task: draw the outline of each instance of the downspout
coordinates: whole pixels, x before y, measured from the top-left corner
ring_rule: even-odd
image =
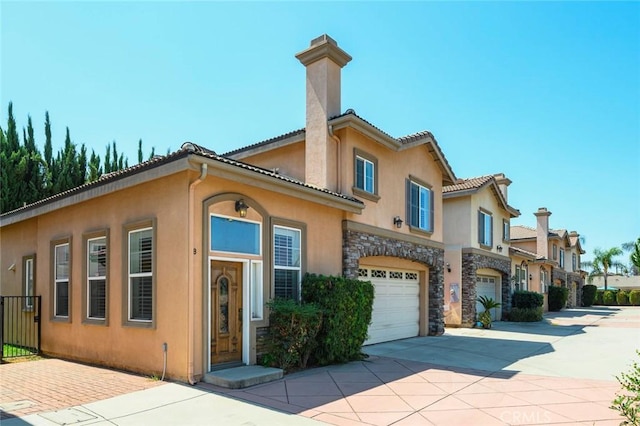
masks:
[[[332,125],[329,125],[328,128],[329,134],[334,141],[336,141],[337,151],[337,193],[341,194],[342,177],[341,160],[341,141],[338,136],[334,134]]]
[[[195,288],[194,257],[198,253],[195,244],[195,234],[194,218],[195,208],[194,204],[195,200],[195,187],[206,178],[208,171],[208,165],[205,163],[201,163],[201,171],[199,177],[189,184],[188,219],[188,237],[189,241],[188,248],[188,319],[188,341],[187,345],[188,375],[188,380],[191,385],[195,385],[197,382],[194,377],[194,357],[195,327],[194,323],[195,319],[195,314],[194,310],[195,304]]]

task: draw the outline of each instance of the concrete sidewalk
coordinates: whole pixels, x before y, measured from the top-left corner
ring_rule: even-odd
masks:
[[[609,406],[619,388],[614,376],[628,369],[640,344],[640,308],[606,308],[574,309],[547,315],[544,322],[531,324],[495,323],[494,329],[448,329],[444,336],[409,339],[366,347],[369,358],[363,361],[308,370],[288,375],[278,381],[241,390],[231,390],[203,384],[193,387],[184,385],[161,383],[152,388],[56,411],[43,412],[3,421],[3,425],[109,424],[114,425],[147,424],[223,424],[228,425],[313,424],[317,421],[337,425],[450,425],[561,424],[618,425],[622,419]]]

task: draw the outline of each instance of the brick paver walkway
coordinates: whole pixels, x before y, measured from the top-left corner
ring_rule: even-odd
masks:
[[[0,365],[0,420],[79,405],[161,385],[165,383],[150,378],[56,359],[42,359],[34,361],[16,362]]]

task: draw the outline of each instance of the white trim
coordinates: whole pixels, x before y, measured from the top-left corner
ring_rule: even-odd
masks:
[[[86,241],[87,246],[86,247],[86,280],[85,284],[86,288],[86,319],[101,320],[105,320],[107,315],[106,308],[106,302],[107,294],[108,290],[106,286],[106,282],[107,278],[106,273],[108,269],[109,265],[105,265],[105,275],[92,277],[90,275],[90,257],[91,253],[90,248],[91,241],[104,240],[104,245],[106,250],[107,244],[107,240],[106,235],[97,237],[88,239]],[[103,279],[105,283],[105,312],[104,317],[94,317],[90,316],[91,287],[90,285],[91,281],[98,281]],[[105,254],[105,260],[106,258],[106,252]]]
[[[156,242],[154,240],[153,227],[145,227],[141,228],[130,229],[127,233],[127,258],[126,256],[127,265],[127,321],[131,322],[148,323],[152,323],[153,319],[156,314],[153,310],[154,306],[153,301],[155,288],[153,288],[153,276],[154,272],[153,270],[155,251],[155,246]],[[152,277],[152,318],[149,320],[139,319],[135,319],[131,317],[131,277]],[[140,232],[147,231],[152,230],[152,269],[151,273],[138,273],[132,274],[130,269],[131,263],[131,234],[135,232]]]
[[[54,245],[54,278],[53,317],[58,318],[64,318],[68,319],[71,310],[70,299],[70,258],[71,254],[69,241],[64,243]],[[68,254],[69,258],[67,262],[67,275],[66,279],[59,279],[57,275],[58,255],[57,248],[67,245]],[[57,305],[58,285],[60,283],[67,283],[67,315],[58,315],[57,311],[58,307]]]

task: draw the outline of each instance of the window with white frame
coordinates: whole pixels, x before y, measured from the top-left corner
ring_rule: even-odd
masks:
[[[25,257],[23,260],[23,269],[24,273],[23,282],[23,295],[25,296],[23,306],[23,310],[33,310],[34,304],[34,281],[35,259],[35,255],[33,256]]]
[[[226,216],[211,215],[210,220],[210,247],[211,251],[247,254],[261,256],[261,223],[244,219],[239,219]]]
[[[370,160],[357,154],[356,159],[355,188],[365,191],[369,193],[374,194],[376,190],[375,185],[375,166],[374,162]]]
[[[553,244],[552,247],[552,258],[553,260],[557,260],[557,250],[558,248],[556,244]]]
[[[429,188],[414,181],[410,180],[408,182],[408,221],[410,226],[426,232],[433,232],[434,201],[433,196],[433,191]]]
[[[132,321],[151,322],[153,317],[153,228],[146,228],[128,231],[128,319]]]
[[[577,257],[576,253],[573,253],[572,256],[572,270],[574,273],[577,269]]]
[[[565,264],[565,250],[561,248],[559,251],[559,264],[560,268],[564,268]]]
[[[106,318],[106,285],[107,263],[107,246],[106,237],[100,237],[87,240],[87,280],[86,284],[87,308],[87,318],[103,320]]]
[[[274,226],[273,256],[274,282],[275,298],[284,298],[299,299],[299,289],[301,278],[301,230],[282,226]]]
[[[508,242],[510,239],[510,224],[508,220],[504,220],[503,218],[503,233],[502,231],[503,236],[502,237],[503,241]]]
[[[55,245],[54,250],[54,317],[67,318],[69,317],[69,297],[70,293],[69,289],[70,285],[70,244],[68,243]]]
[[[250,298],[251,320],[263,320],[263,266],[262,262],[256,261],[251,261],[251,293]]]
[[[549,274],[546,269],[542,266],[540,273],[540,292],[542,293],[546,293],[548,284],[549,284]]]
[[[492,246],[492,241],[493,219],[491,214],[482,210],[478,210],[478,241],[480,245],[490,247]]]

